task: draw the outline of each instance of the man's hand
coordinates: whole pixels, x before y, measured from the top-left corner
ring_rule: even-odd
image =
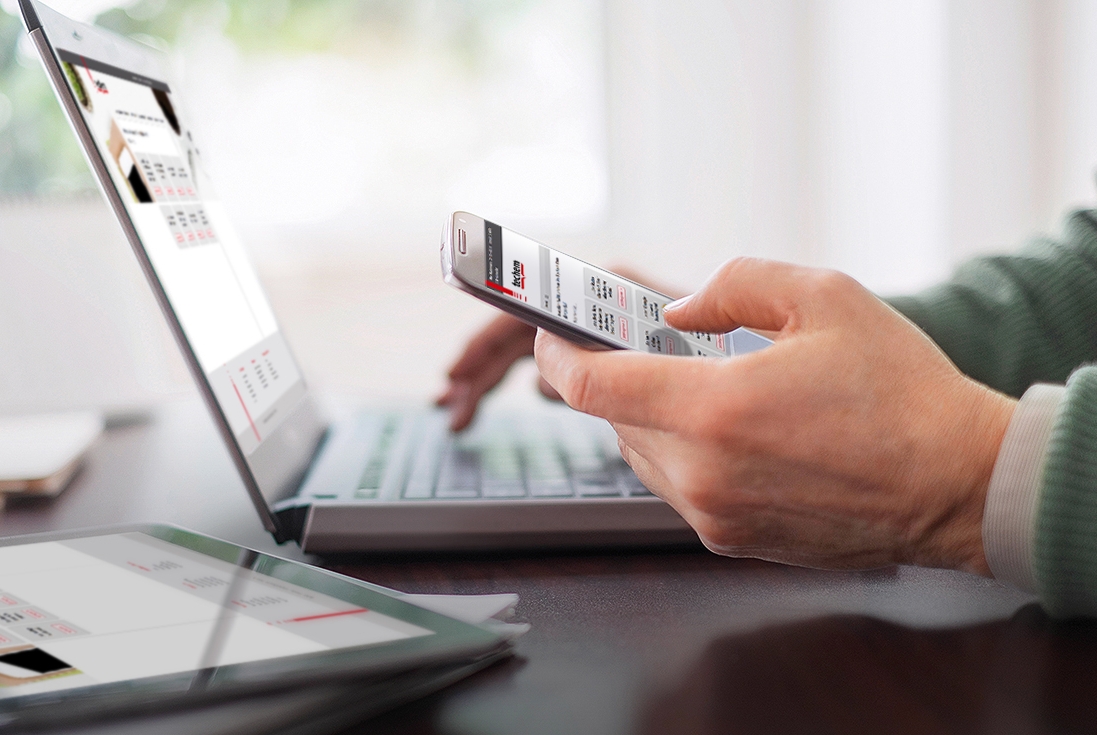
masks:
[[[450,428],[454,431],[461,431],[469,426],[481,401],[505,376],[516,361],[533,355],[535,328],[510,315],[502,314],[493,319],[471,339],[448,373],[449,382],[444,392],[436,398],[436,405],[450,408]],[[680,293],[678,289],[657,285],[627,266],[612,267],[612,272],[666,294],[673,295]],[[559,400],[560,396],[543,378],[538,379],[538,389],[549,399]]]
[[[461,355],[448,372],[449,383],[444,393],[436,399],[436,404],[450,409],[450,429],[460,432],[470,424],[483,397],[501,381],[515,362],[524,357],[532,355],[536,329],[512,316],[501,313],[472,338]],[[559,394],[541,378],[538,385],[543,394],[550,398],[559,400]]]
[[[646,485],[678,510],[713,552],[819,567],[864,568],[903,562],[989,573],[981,540],[981,520],[989,478],[1016,402],[962,375],[925,334],[850,278],[838,273],[742,258],[727,264],[696,294],[665,311],[669,325],[684,331],[724,332],[742,326],[776,332],[776,344],[758,352],[728,360],[655,356],[636,352],[591,352],[541,331],[536,338],[536,358],[542,375],[573,408],[609,419],[617,432],[622,455]]]

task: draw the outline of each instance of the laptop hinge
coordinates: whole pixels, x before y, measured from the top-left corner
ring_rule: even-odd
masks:
[[[296,504],[276,509],[274,513],[278,521],[281,538],[277,539],[280,543],[291,540],[296,542],[300,545],[312,506],[308,504],[296,505]]]

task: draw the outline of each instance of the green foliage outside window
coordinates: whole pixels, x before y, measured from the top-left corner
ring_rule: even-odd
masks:
[[[335,54],[376,58],[414,52],[416,44],[427,43],[443,48],[473,75],[489,60],[489,37],[494,23],[534,5],[535,0],[142,0],[101,14],[95,23],[165,50],[199,33],[219,33],[234,43],[243,55],[284,55]],[[18,47],[25,34],[20,19],[0,10],[0,195],[49,195],[90,192],[95,186],[37,60]]]

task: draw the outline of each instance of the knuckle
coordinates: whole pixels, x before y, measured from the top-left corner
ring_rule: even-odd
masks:
[[[731,413],[722,407],[717,407],[711,404],[707,404],[697,407],[691,414],[687,431],[690,439],[698,442],[703,441],[707,443],[718,439],[723,433],[728,424],[735,420]]]
[[[734,279],[740,271],[748,268],[757,263],[759,259],[748,256],[737,256],[724,262],[717,271],[719,276],[720,280]]]
[[[812,290],[815,295],[824,299],[832,300],[842,296],[858,286],[857,282],[850,276],[837,270],[823,269],[816,272],[813,277]]]
[[[591,371],[581,368],[573,368],[568,374],[561,394],[570,407],[581,412],[588,412],[593,404],[593,399],[596,394],[595,379]]]
[[[732,395],[710,396],[707,400],[692,407],[683,423],[682,432],[685,438],[695,442],[714,443],[725,445],[733,438],[736,430],[744,421],[747,407],[744,400]]]

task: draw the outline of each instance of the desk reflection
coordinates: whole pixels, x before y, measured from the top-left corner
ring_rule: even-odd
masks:
[[[1035,604],[1020,609],[1011,619],[964,628],[929,630],[911,628],[865,616],[836,616],[774,627],[713,642],[672,690],[657,694],[641,723],[641,732],[663,735],[682,733],[1054,733],[1097,732],[1097,623],[1053,621]]]

